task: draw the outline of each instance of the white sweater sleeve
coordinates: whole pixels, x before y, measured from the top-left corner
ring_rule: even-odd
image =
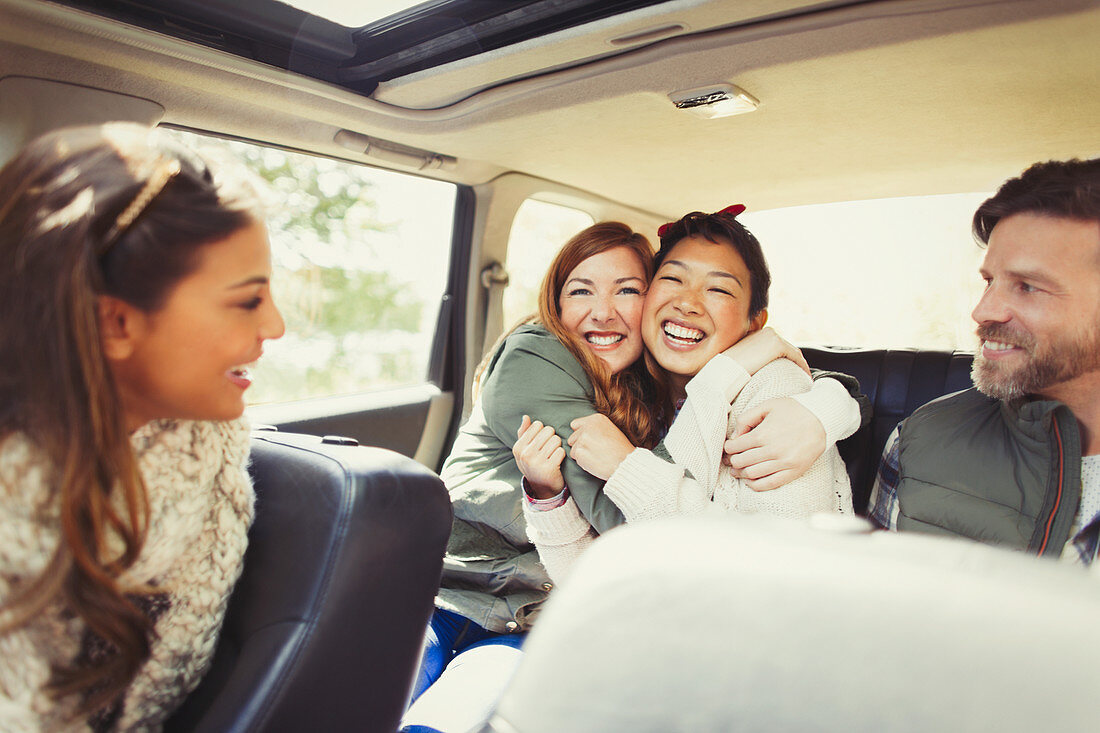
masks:
[[[611,477],[603,490],[619,506],[628,523],[669,516],[700,513],[712,507],[709,496],[697,482],[685,475],[683,468],[659,458],[649,451],[639,448],[632,452]],[[568,575],[577,559],[596,540],[597,535],[580,512],[574,500],[570,496],[562,506],[551,510],[536,510],[524,501],[523,509],[530,541],[535,545],[542,563],[553,581],[560,584]]]
[[[717,354],[686,385],[687,397],[663,442],[673,461],[688,471],[710,497],[716,487],[727,429],[731,404],[751,378],[739,363],[723,354]]]
[[[699,513],[709,508],[725,437],[730,403],[749,380],[749,375],[737,362],[723,355],[717,355],[691,381],[687,387],[688,397],[664,442],[676,463],[670,463],[646,449],[636,449],[623,461],[604,486],[604,492],[620,509],[628,522],[678,515]],[[574,500],[570,497],[563,506],[550,510],[538,511],[523,503],[529,538],[536,547],[544,567],[555,582],[561,582],[582,552],[594,541],[596,534],[581,514]],[[696,475],[705,477],[701,482],[690,477]],[[681,450],[671,453],[673,445]]]
[[[559,584],[568,575],[573,565],[580,556],[597,537],[595,531],[581,513],[573,497],[568,497],[562,506],[548,510],[533,509],[527,501],[523,501],[523,510],[527,526],[527,533],[530,540],[536,547],[541,561],[553,581]]]
[[[851,491],[845,467],[835,447],[831,445],[803,476],[774,491],[756,492],[744,485],[721,460],[724,439],[737,428],[737,416],[765,400],[803,393],[811,389],[810,377],[791,361],[779,359],[763,367],[743,386],[737,376],[745,371],[726,357],[716,357],[688,384],[688,399],[664,443],[674,463],[670,463],[643,449],[635,449],[605,483],[604,492],[618,505],[628,522],[714,510],[771,514],[790,517],[803,517],[818,512],[852,513]],[[724,401],[732,391],[735,395],[732,405]]]
[[[717,484],[719,468],[724,455],[723,446],[728,433],[729,408],[751,378],[739,363],[721,353],[712,358],[686,386],[687,398],[663,443],[674,461],[683,467],[712,495]],[[791,394],[775,393],[777,397],[790,396],[804,406],[821,422],[826,434],[826,448],[853,434],[860,426],[860,406],[839,381],[827,377],[813,381],[809,391]]]
[[[802,476],[777,489],[769,491],[757,492],[745,486],[744,482],[734,477],[729,467],[723,464],[714,501],[725,509],[745,513],[764,513],[788,517],[803,517],[819,512],[853,513],[851,492],[847,471],[834,444],[828,448]],[[738,417],[752,407],[768,399],[804,393],[810,389],[810,377],[789,360],[781,359],[770,363],[756,373],[734,402],[730,414],[730,430],[736,429]]]
[[[707,510],[710,505],[711,493],[702,483],[685,474],[684,467],[676,463],[670,463],[646,449],[637,448],[622,462],[604,486],[605,493],[619,507],[628,523],[673,516],[696,514]]]
[[[859,404],[849,393],[847,389],[836,379],[825,377],[813,381],[811,390],[790,396],[804,406],[819,419],[825,430],[827,448],[855,433],[859,429],[861,420]]]
[[[669,463],[648,450],[635,449],[605,483],[604,493],[615,502],[628,522],[704,512],[709,509],[718,481],[731,404],[751,378],[740,364],[722,353],[712,358],[686,386],[687,398],[663,442],[673,462]]]

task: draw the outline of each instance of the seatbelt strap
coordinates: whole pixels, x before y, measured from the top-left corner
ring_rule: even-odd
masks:
[[[487,291],[486,297],[487,303],[486,307],[485,328],[481,357],[483,357],[494,344],[503,331],[503,293],[509,282],[508,272],[500,262],[494,261],[480,272],[480,278],[482,285]]]

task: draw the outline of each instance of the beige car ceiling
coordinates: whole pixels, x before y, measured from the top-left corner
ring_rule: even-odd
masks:
[[[1036,159],[1100,156],[1100,3],[1096,0],[893,0],[853,3],[782,0],[675,0],[382,83],[371,98],[179,40],[161,37],[68,9],[29,0],[0,0],[0,75],[44,78],[143,97],[164,107],[163,121],[357,158],[334,140],[342,129],[398,150],[444,155],[447,164],[428,174],[478,184],[513,169],[661,215],[717,208],[737,199],[756,209],[820,202],[939,192],[986,190]],[[703,120],[673,107],[668,94],[718,83],[736,84],[761,101],[755,113],[714,120]]]

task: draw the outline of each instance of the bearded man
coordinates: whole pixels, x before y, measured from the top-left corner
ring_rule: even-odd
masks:
[[[871,497],[870,515],[882,527],[964,537],[1088,565],[1095,559],[1100,531],[1100,160],[1039,163],[1008,182],[978,208],[973,220],[974,235],[986,251],[980,272],[987,286],[973,314],[981,344],[973,365],[974,388],[928,402],[900,424],[888,443]]]

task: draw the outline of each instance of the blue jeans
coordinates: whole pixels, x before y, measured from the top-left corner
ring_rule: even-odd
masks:
[[[486,722],[521,657],[520,648],[527,634],[501,634],[487,630],[463,616],[436,608],[430,621],[421,662],[413,688],[410,707],[404,719],[402,731],[410,733],[472,729],[474,722]]]

